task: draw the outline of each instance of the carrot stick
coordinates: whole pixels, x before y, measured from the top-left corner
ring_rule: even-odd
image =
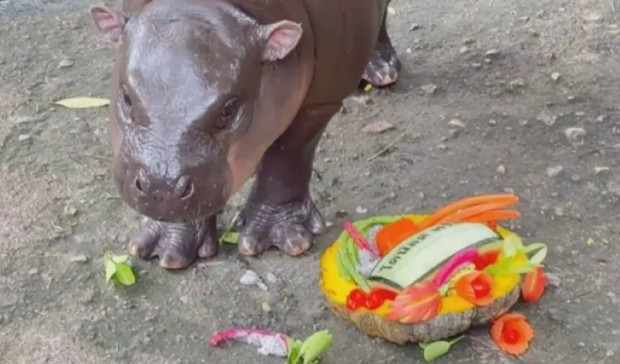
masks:
[[[491,195],[486,195],[470,197],[449,204],[444,207],[437,210],[421,222],[418,225],[418,231],[423,230],[433,225],[437,224],[437,222],[452,214],[469,207],[493,201],[497,202],[502,201],[505,206],[511,205],[517,203],[519,200],[517,196],[512,194],[495,194]]]
[[[520,212],[513,210],[494,210],[492,211],[484,212],[470,217],[465,219],[464,221],[469,222],[487,222],[505,220],[511,219],[515,219],[520,217]]]
[[[452,214],[445,217],[437,222],[438,225],[448,223],[459,222],[463,221],[468,218],[476,215],[482,213],[490,212],[501,208],[506,206],[506,201],[497,201],[495,202],[490,202],[477,205],[460,210]]]

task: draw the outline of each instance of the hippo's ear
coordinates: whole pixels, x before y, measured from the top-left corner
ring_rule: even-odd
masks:
[[[91,17],[94,25],[107,41],[117,43],[121,40],[126,20],[125,16],[110,9],[104,6],[91,6],[90,11]]]
[[[302,30],[301,25],[291,21],[285,20],[278,22],[261,26],[260,33],[265,43],[262,58],[266,61],[276,61],[284,58],[297,46],[302,34]]]

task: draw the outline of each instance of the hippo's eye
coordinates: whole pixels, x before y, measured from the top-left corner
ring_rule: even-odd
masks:
[[[216,123],[216,127],[223,129],[229,126],[231,122],[233,122],[237,115],[240,109],[239,104],[238,98],[232,98],[225,103],[222,109],[220,117],[220,122]]]
[[[132,106],[132,102],[127,88],[124,84],[121,89],[122,97],[122,101],[124,105],[125,106],[129,108]]]

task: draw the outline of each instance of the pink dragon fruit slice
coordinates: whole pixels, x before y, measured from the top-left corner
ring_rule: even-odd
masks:
[[[280,357],[287,357],[289,348],[288,343],[289,338],[286,335],[265,330],[247,329],[231,329],[215,333],[208,343],[211,346],[215,347],[227,340],[233,340],[247,343],[258,347],[258,353],[265,355],[272,355]]]
[[[452,274],[464,265],[469,263],[475,260],[478,255],[477,249],[472,248],[466,249],[453,256],[437,273],[434,279],[434,282],[437,287],[441,286],[448,281]]]
[[[372,254],[376,254],[375,253],[370,246],[362,234],[355,228],[351,222],[345,220],[344,224],[344,228],[349,234],[360,249],[365,250],[372,253]]]

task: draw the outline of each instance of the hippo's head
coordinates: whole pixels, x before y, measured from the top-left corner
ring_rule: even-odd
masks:
[[[253,121],[256,102],[261,83],[262,64],[284,58],[295,48],[301,36],[301,25],[285,20],[271,24],[261,25],[224,1],[174,0],[154,0],[130,15],[97,6],[91,8],[91,15],[96,27],[106,39],[119,45],[113,79],[109,124],[114,152],[114,179],[123,198],[133,209],[156,220],[180,221],[210,216],[223,208],[231,194],[249,177],[247,169],[255,166],[240,167],[231,161],[231,150],[244,143],[248,128]]]

